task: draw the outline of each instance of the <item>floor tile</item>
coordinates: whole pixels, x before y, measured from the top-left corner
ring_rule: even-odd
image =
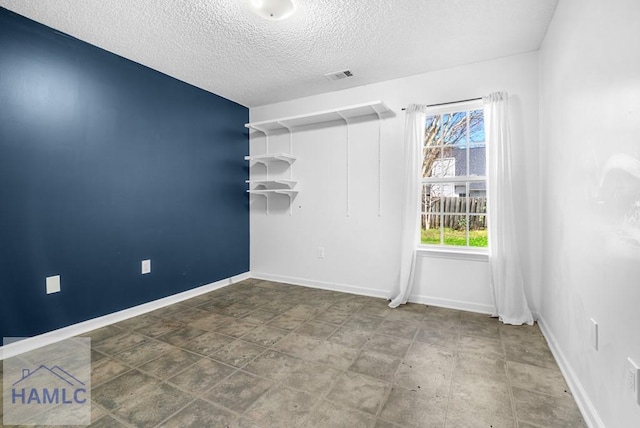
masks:
[[[322,308],[320,308],[312,304],[299,304],[283,313],[291,317],[296,318],[307,320],[312,318],[322,312]]]
[[[209,314],[209,313],[200,309],[192,307],[188,307],[187,309],[183,309],[176,313],[164,317],[170,319],[177,320],[183,323],[188,324],[200,320]]]
[[[324,341],[315,348],[310,359],[316,362],[341,369],[345,369],[349,367],[358,355],[358,350],[341,345],[340,344],[327,341]]]
[[[339,376],[336,383],[326,398],[335,404],[344,405],[375,415],[382,404],[388,392],[389,384],[369,377],[348,371]]]
[[[299,358],[270,350],[272,351],[267,351],[252,361],[244,367],[246,371],[263,376],[272,380],[277,381],[281,380],[298,367],[302,360]]]
[[[414,391],[398,387],[394,387],[385,403],[380,416],[383,420],[392,421],[402,426],[423,427],[443,427],[445,422],[446,412],[447,395],[428,391]]]
[[[92,373],[91,378],[91,386],[94,388],[103,383],[114,378],[130,369],[131,368],[111,358],[107,357],[91,364]]]
[[[215,427],[228,427],[235,421],[236,417],[234,414],[217,406],[202,400],[196,400],[163,423],[160,427],[169,428],[192,428]]]
[[[217,313],[209,313],[203,311],[203,315],[189,322],[189,325],[194,328],[207,331],[214,331],[218,329],[222,326],[226,324],[235,320],[235,318]]]
[[[214,329],[218,333],[233,337],[239,338],[243,336],[251,331],[258,325],[245,320],[239,319],[234,319],[227,322]]]
[[[228,306],[219,312],[233,317],[242,317],[257,309],[257,307],[253,305],[249,305],[242,303],[233,303],[232,305]]]
[[[444,348],[426,345],[411,349],[421,353],[418,355],[412,355],[410,359],[406,358],[402,361],[397,370],[394,382],[398,385],[413,391],[425,390],[437,392],[443,394],[447,391],[452,375],[454,364],[454,355],[449,351]]]
[[[396,370],[401,362],[400,358],[395,357],[388,355],[363,349],[353,363],[349,368],[350,371],[366,375],[389,382],[393,381]]]
[[[88,337],[91,339],[92,347],[94,347],[102,341],[108,338],[125,332],[125,330],[114,325],[109,325],[89,332],[82,335],[81,337]]]
[[[237,340],[221,348],[217,351],[211,354],[210,357],[223,363],[239,368],[244,366],[249,362],[264,352],[267,348],[262,347],[242,340]]]
[[[303,324],[294,331],[297,333],[303,335],[309,336],[323,340],[328,338],[337,328],[335,325],[316,321],[310,321]]]
[[[516,408],[516,412],[518,420],[530,423],[543,428],[553,428],[557,427],[570,428],[583,428],[586,426],[574,400],[570,396],[560,397],[547,395],[524,390],[517,388],[513,388],[513,392]]]
[[[413,343],[405,356],[405,361],[410,363],[415,362],[425,362],[441,364],[447,364],[450,366],[453,362],[454,352],[446,348],[441,347],[420,342],[413,342]]]
[[[341,371],[337,369],[316,363],[303,361],[295,370],[284,379],[283,385],[310,393],[316,395],[322,395],[329,391]]]
[[[137,427],[148,426],[154,426],[174,413],[193,400],[193,397],[173,387],[166,384],[161,384],[139,396],[133,397],[122,403],[122,405],[113,411],[116,416]]]
[[[417,330],[417,328],[414,324],[398,321],[385,320],[377,329],[377,332],[383,334],[398,338],[402,338],[412,340]]]
[[[414,340],[447,348],[452,350],[456,350],[459,344],[460,336],[455,327],[451,329],[429,328],[424,328],[422,323]]]
[[[155,317],[173,320],[176,315],[182,311],[190,309],[190,307],[180,303],[176,303],[153,311],[148,314]]]
[[[368,331],[363,331],[356,329],[349,328],[345,327],[341,327],[332,334],[328,339],[329,342],[335,343],[351,348],[358,349],[362,347],[367,341],[372,334],[372,332]]]
[[[354,329],[369,330],[374,330],[378,328],[382,323],[384,319],[367,315],[360,314],[356,314],[343,323],[343,327]]]
[[[466,427],[471,426],[504,427],[515,428],[515,420],[512,406],[509,386],[507,382],[501,382],[477,376],[468,378],[453,378],[448,406],[447,427]]]
[[[569,396],[571,395],[560,371],[558,368],[552,369],[548,369],[526,364],[511,362],[507,362],[507,366],[509,378],[513,386],[531,391],[543,393],[559,397]]]
[[[497,318],[493,317],[488,314],[479,313],[464,311],[460,311],[460,319],[464,322],[472,322],[489,325],[496,325]]]
[[[462,336],[459,340],[458,353],[470,353],[477,354],[484,357],[503,360],[505,359],[505,355],[502,342],[499,340],[488,339],[480,337],[466,336]]]
[[[314,354],[315,349],[323,342],[322,340],[308,336],[295,333],[291,333],[272,346],[272,349],[288,354],[300,357],[301,358],[311,358]]]
[[[208,332],[180,346],[187,350],[198,353],[202,355],[209,355],[229,344],[235,341],[236,339],[229,336],[225,336],[214,332]]]
[[[266,326],[259,326],[243,336],[242,337],[243,340],[262,346],[266,347],[270,347],[284,337],[290,333],[285,330],[277,329],[272,327]]]
[[[535,342],[523,344],[517,343],[511,343],[505,344],[506,359],[510,361],[533,365],[545,368],[553,369],[557,367],[557,364],[553,356],[546,343]]]
[[[367,428],[372,426],[374,420],[373,416],[367,414],[356,410],[340,406],[340,405],[326,401],[322,401],[314,407],[301,425],[302,428]]]
[[[176,348],[166,343],[155,340],[148,340],[134,347],[122,352],[115,354],[115,358],[125,362],[133,366],[139,366],[159,357],[160,356]]]
[[[106,338],[96,343],[92,342],[92,348],[107,354],[112,355],[119,353],[149,340],[149,338],[139,334],[128,332],[123,329],[120,333]]]
[[[487,358],[476,354],[458,354],[455,359],[453,374],[454,380],[478,377],[492,380],[500,382],[508,382],[505,361]]]
[[[412,323],[417,323],[424,319],[425,314],[428,307],[424,305],[414,304],[408,303],[400,306],[393,311],[388,314],[386,318],[392,321],[402,321]]]
[[[349,311],[337,309],[328,309],[315,317],[314,320],[334,324],[339,325],[346,321],[352,314]]]
[[[242,413],[250,406],[272,386],[274,382],[240,371],[238,371],[204,394],[203,398],[219,404],[231,410]]]
[[[206,331],[201,329],[186,325],[160,336],[156,339],[176,346],[181,346],[194,339],[206,333]]]
[[[233,373],[236,369],[218,362],[204,358],[172,377],[167,381],[194,394],[200,394],[210,389],[216,384]]]
[[[301,318],[297,318],[291,315],[283,314],[266,323],[270,326],[281,329],[285,330],[292,331],[299,327],[299,326],[305,322],[305,320]]]
[[[420,329],[430,331],[446,331],[458,334],[460,334],[459,328],[460,330],[461,323],[459,319],[454,319],[446,317],[442,318],[435,316],[430,317],[428,314],[425,318],[414,324]]]
[[[132,400],[157,388],[160,383],[160,381],[153,378],[136,370],[131,370],[95,388],[92,388],[92,400],[96,402],[106,409],[111,410],[117,408],[126,402]]]
[[[118,421],[109,415],[106,415],[89,425],[93,428],[124,428],[128,426]]]
[[[462,321],[460,325],[459,330],[462,335],[480,337],[489,339],[500,340],[500,335],[499,328],[497,324],[490,324],[478,323],[466,321]]]
[[[185,325],[180,322],[169,320],[157,318],[153,322],[147,325],[140,327],[134,329],[135,332],[148,336],[156,338],[156,337],[164,335],[179,329]]]
[[[167,379],[178,373],[198,361],[202,357],[196,354],[176,348],[145,364],[139,367],[141,370],[162,379]]]
[[[250,322],[255,322],[253,323],[259,324],[267,322],[273,319],[279,315],[278,312],[268,310],[264,309],[257,309],[245,315],[243,318],[244,319]]]
[[[298,426],[310,411],[315,401],[314,397],[306,393],[281,386],[279,386],[269,391],[255,402],[247,412],[246,415],[257,422],[259,425],[267,427],[293,427]]]
[[[401,358],[406,354],[412,342],[410,340],[378,334],[373,334],[368,339],[364,346],[365,349],[367,349]]]

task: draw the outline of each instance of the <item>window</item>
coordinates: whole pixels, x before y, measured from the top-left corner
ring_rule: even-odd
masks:
[[[448,105],[446,110],[441,107],[432,110],[426,118],[423,148],[421,222],[421,245],[433,246],[433,245],[450,248],[486,248],[488,244],[487,233],[486,166],[486,150],[483,109],[481,102]]]

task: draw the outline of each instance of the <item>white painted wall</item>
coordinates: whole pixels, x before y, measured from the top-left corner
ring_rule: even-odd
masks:
[[[401,150],[405,117],[401,109],[412,103],[439,103],[482,96],[494,91],[507,90],[510,94],[511,132],[514,142],[516,188],[522,190],[516,205],[520,211],[522,246],[527,292],[535,309],[539,300],[539,235],[538,216],[534,214],[538,201],[538,56],[535,52],[304,98],[250,109],[251,122],[308,113],[381,99],[393,110],[395,116],[384,120],[381,125],[382,144],[381,213],[378,217],[378,122],[372,120],[350,125],[350,216],[347,217],[346,127],[339,121],[322,127],[314,127],[295,132],[293,138],[293,153],[299,157],[293,167],[293,175],[300,183],[300,192],[293,204],[293,214],[289,215],[286,199],[270,201],[270,215],[265,215],[265,199],[255,196],[251,197],[251,273],[262,277],[383,297],[387,297],[395,282],[398,250]],[[419,258],[419,270],[411,300],[480,311],[491,311],[492,306],[488,281],[488,263],[479,261],[443,259],[425,256]],[[268,138],[271,152],[288,151],[289,137],[285,134]],[[265,148],[264,136],[257,134],[251,138],[251,154],[263,153]],[[316,257],[319,246],[325,247],[325,259]]]
[[[542,263],[542,324],[561,364],[574,384],[574,392],[592,426],[623,428],[640,426],[640,405],[636,404],[625,387],[625,362],[628,356],[640,363],[640,223],[624,221],[640,198],[640,179],[622,170],[612,171],[601,184],[607,161],[618,154],[624,154],[640,160],[640,3],[636,0],[561,0],[541,50],[541,121]],[[590,346],[590,318],[594,318],[600,326],[599,351]]]

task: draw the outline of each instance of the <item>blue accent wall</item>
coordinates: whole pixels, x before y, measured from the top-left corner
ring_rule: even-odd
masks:
[[[63,34],[0,7],[0,333],[2,337],[32,336],[160,298],[249,271],[249,209],[246,191],[248,134],[243,125],[248,121],[248,109],[240,105]],[[45,294],[45,277],[61,274],[61,293]],[[141,275],[141,260],[152,259],[152,274]]]

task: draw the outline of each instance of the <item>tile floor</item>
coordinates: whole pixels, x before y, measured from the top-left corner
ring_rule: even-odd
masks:
[[[264,281],[248,280],[87,334],[92,338],[92,426],[99,427],[373,427],[380,428],[405,427],[490,428],[585,427],[578,408],[537,326],[506,326],[487,316],[413,304],[390,310],[385,300]]]

